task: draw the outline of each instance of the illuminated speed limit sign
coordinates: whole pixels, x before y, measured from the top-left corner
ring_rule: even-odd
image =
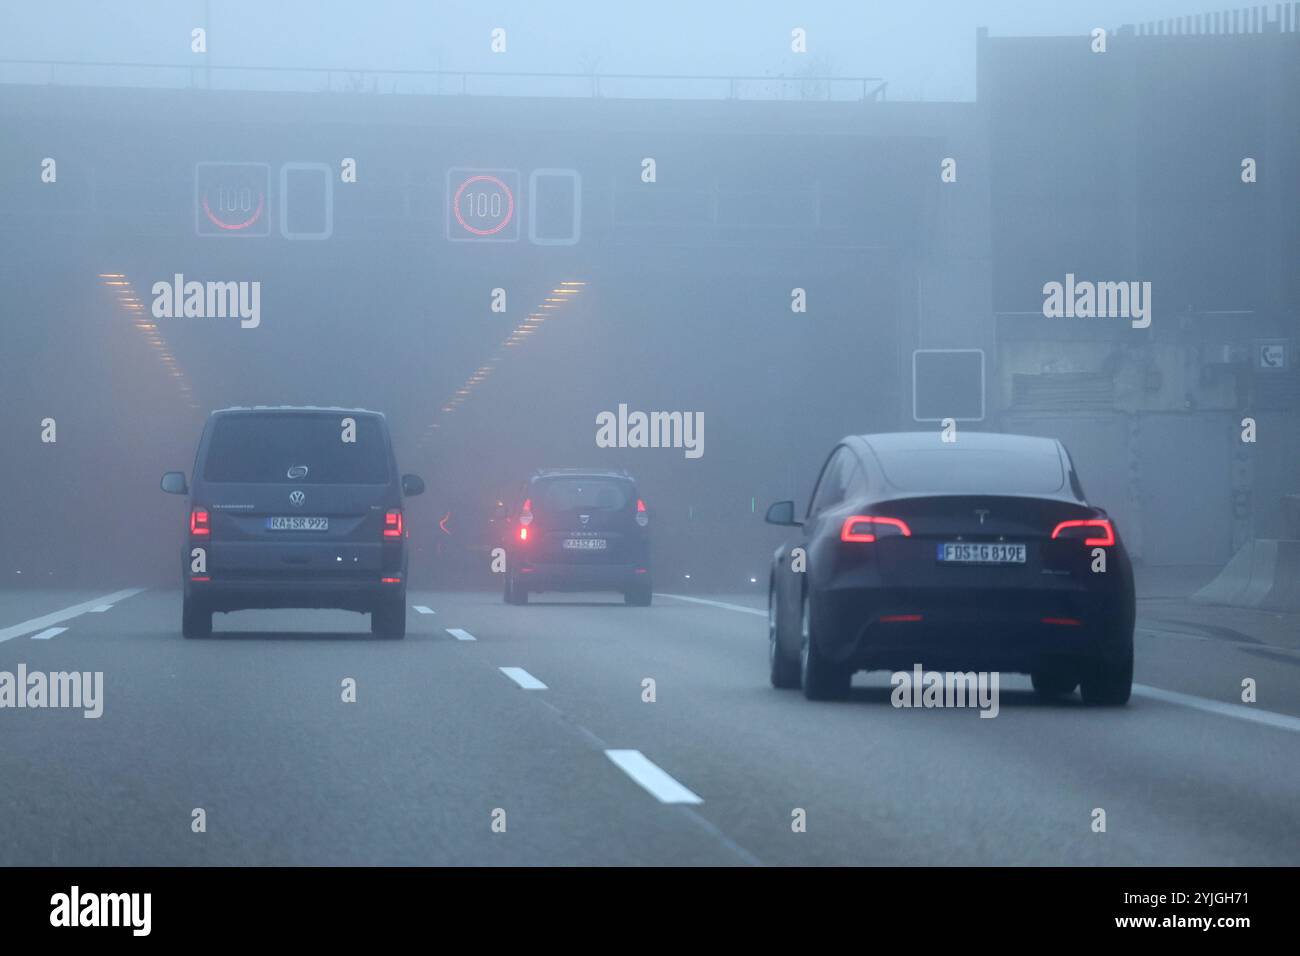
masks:
[[[265,163],[223,162],[198,162],[195,167],[195,231],[198,236],[263,237],[269,235],[269,165]]]
[[[447,187],[448,197],[447,239],[458,241],[517,241],[519,237],[518,193],[519,173],[514,170],[493,170],[453,169],[448,172]]]

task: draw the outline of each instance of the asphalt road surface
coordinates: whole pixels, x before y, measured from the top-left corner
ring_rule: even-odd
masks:
[[[1086,709],[1078,699],[1041,704],[1022,676],[1004,675],[998,717],[984,720],[972,709],[895,709],[886,674],[858,675],[850,701],[815,704],[766,683],[766,610],[754,595],[683,599],[659,595],[651,608],[630,608],[611,595],[544,596],[525,607],[506,606],[497,593],[411,592],[406,640],[372,639],[364,616],[344,612],[254,611],[217,616],[210,640],[180,637],[180,592],[146,588],[138,593],[55,590],[0,591],[0,671],[103,671],[102,716],[91,720],[75,709],[0,709],[0,864],[107,865],[276,864],[569,865],[994,864],[1243,865],[1300,863],[1300,652],[1221,638],[1139,618],[1135,695],[1126,709]],[[1240,703],[1241,679],[1257,680],[1259,703]],[[1105,810],[1106,832],[1093,832],[1095,808]],[[194,810],[203,810],[206,831],[193,832]],[[355,680],[355,702],[344,701],[346,679]],[[799,809],[806,819],[805,833],[791,826]]]

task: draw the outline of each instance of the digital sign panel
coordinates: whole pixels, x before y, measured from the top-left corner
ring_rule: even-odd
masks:
[[[447,239],[454,241],[517,241],[520,235],[518,206],[519,174],[513,170],[451,169],[447,177]]]
[[[279,198],[280,214],[279,231],[284,238],[294,240],[319,240],[331,238],[333,228],[333,170],[324,163],[289,162],[281,165]]]
[[[229,162],[198,162],[195,167],[195,230],[197,235],[205,237],[217,236],[237,238],[252,237],[265,237],[270,234],[269,193],[270,167],[265,163]]]
[[[529,240],[536,245],[574,245],[580,240],[582,182],[580,174],[574,169],[535,169],[529,176],[528,203],[529,207],[528,228]]]

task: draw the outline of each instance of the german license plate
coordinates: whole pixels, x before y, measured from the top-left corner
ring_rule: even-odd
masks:
[[[600,538],[565,538],[562,543],[563,549],[570,550],[605,550],[607,547],[607,540]]]
[[[267,529],[277,531],[327,531],[329,522],[327,517],[283,516],[267,517]]]
[[[944,563],[965,564],[1024,564],[1026,560],[1026,545],[1009,543],[975,543],[957,542],[937,544],[937,560]]]

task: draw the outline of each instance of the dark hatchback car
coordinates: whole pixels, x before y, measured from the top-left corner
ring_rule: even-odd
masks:
[[[778,687],[801,686],[809,699],[832,698],[846,693],[855,670],[910,670],[917,664],[938,669],[1029,672],[1036,690],[1044,696],[1065,696],[1080,686],[1085,703],[1118,705],[1128,701],[1132,681],[1135,598],[1131,563],[1111,518],[1088,502],[1066,449],[1055,439],[969,432],[946,444],[937,432],[851,436],[839,443],[825,462],[804,520],[796,520],[793,501],[776,502],[768,511],[767,521],[800,529],[795,537],[775,552],[769,588],[769,654],[772,683]]]
[[[629,605],[648,606],[652,599],[649,547],[649,513],[633,478],[625,472],[567,469],[538,471],[518,491],[504,517],[507,568],[504,595],[506,603],[526,604],[530,593],[545,591],[619,591]]]
[[[164,492],[189,495],[188,528],[182,558],[184,592],[182,630],[186,638],[211,634],[213,613],[256,608],[334,608],[370,613],[373,634],[400,639],[405,635],[408,534],[403,521],[402,497],[423,493],[423,482],[416,475],[399,476],[387,422],[382,414],[360,409],[261,406],[213,411],[200,438],[191,484],[181,472],[168,472],[161,481]]]

